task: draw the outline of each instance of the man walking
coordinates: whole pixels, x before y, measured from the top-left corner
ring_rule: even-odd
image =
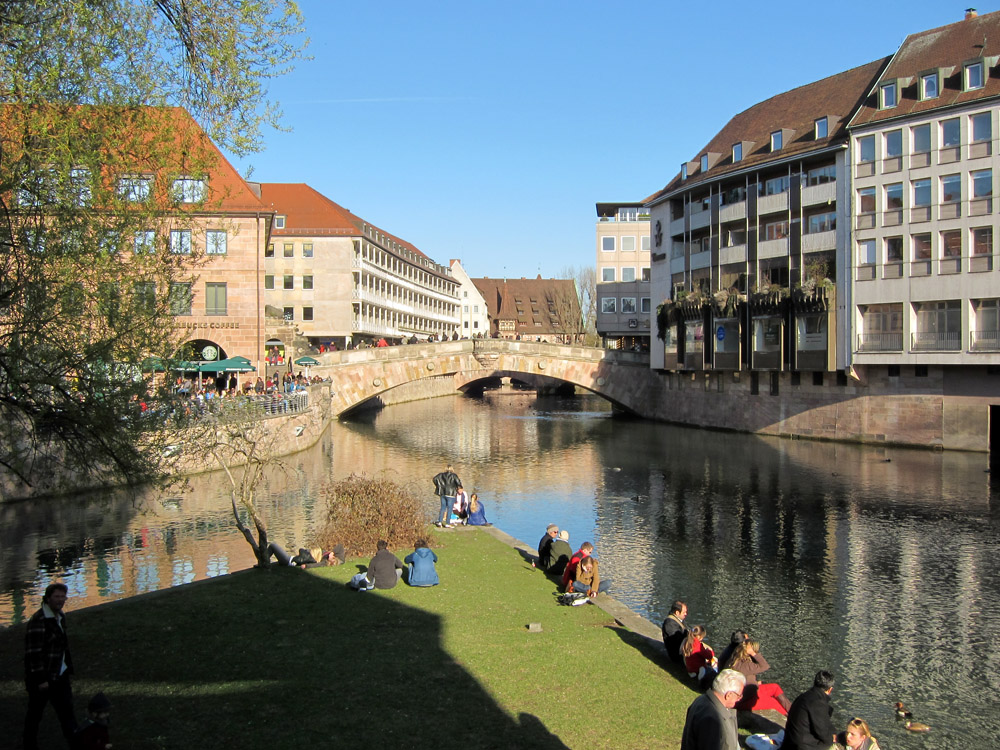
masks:
[[[459,487],[462,483],[449,464],[444,471],[437,474],[433,478],[435,489],[440,499],[440,516],[435,525],[441,527],[447,526],[453,504]]]
[[[26,633],[25,668],[25,682],[29,698],[23,733],[23,743],[25,750],[36,750],[38,731],[45,706],[50,701],[60,722],[63,734],[68,744],[72,744],[77,725],[73,710],[70,677],[73,671],[66,631],[66,619],[63,611],[68,591],[66,584],[52,583],[45,589],[41,607],[28,621]]]
[[[711,689],[695,699],[688,709],[682,736],[681,750],[738,750],[739,746],[735,705],[742,697],[746,679],[742,673],[729,669],[723,669],[713,681]]]

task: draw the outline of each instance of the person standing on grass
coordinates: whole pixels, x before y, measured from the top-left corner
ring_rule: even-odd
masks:
[[[739,750],[736,710],[734,706],[741,699],[745,683],[745,676],[733,670],[725,669],[718,674],[709,690],[694,700],[687,711],[685,724],[682,735],[681,750]]]
[[[60,583],[53,583],[46,586],[41,607],[27,622],[25,658],[25,681],[28,694],[28,707],[24,722],[23,745],[26,750],[36,750],[38,731],[46,703],[51,703],[60,722],[62,732],[68,744],[72,744],[77,725],[73,709],[72,689],[70,680],[73,670],[66,629],[66,618],[63,611],[68,592],[67,585]]]
[[[450,514],[459,487],[462,483],[449,464],[446,469],[432,477],[436,492],[440,500],[440,516],[435,525],[444,528],[448,523]]]

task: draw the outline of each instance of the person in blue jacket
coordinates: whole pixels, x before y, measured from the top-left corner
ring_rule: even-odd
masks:
[[[428,548],[427,543],[421,539],[416,542],[414,552],[404,557],[404,562],[408,564],[409,572],[407,582],[410,586],[423,587],[438,585],[439,581],[435,566],[438,558],[434,552]]]
[[[486,519],[484,505],[480,502],[476,493],[472,493],[469,506],[469,514],[467,520],[467,525],[490,525]]]

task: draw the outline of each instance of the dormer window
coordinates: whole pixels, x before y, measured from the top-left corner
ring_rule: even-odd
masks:
[[[187,177],[183,177],[174,180],[172,186],[173,196],[176,201],[183,203],[198,203],[205,199],[205,184],[203,180]]]
[[[686,162],[681,164],[681,179],[686,180],[688,176],[688,166]]]
[[[781,130],[770,133],[770,141],[771,153],[781,149],[783,144],[783,134]]]
[[[967,91],[983,88],[984,84],[984,67],[982,61],[974,61],[976,62],[966,63],[964,67],[964,89]]]
[[[896,81],[881,84],[880,91],[880,109],[894,108],[898,104],[898,90]]]
[[[284,216],[275,216],[275,229],[284,229],[285,225],[286,217]]]
[[[732,146],[732,159],[734,163],[742,161],[743,155],[743,143],[737,143]]]
[[[920,80],[920,90],[921,100],[926,100],[936,98],[939,94],[939,79],[937,71],[921,75]]]
[[[700,158],[700,171],[703,173],[708,171],[708,154],[703,154]]]
[[[814,121],[814,136],[816,139],[820,139],[828,137],[828,117],[823,117]]]

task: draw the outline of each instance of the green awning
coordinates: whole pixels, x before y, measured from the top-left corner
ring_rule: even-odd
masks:
[[[307,367],[316,366],[322,364],[317,360],[309,356],[304,356],[295,360],[294,364]]]

